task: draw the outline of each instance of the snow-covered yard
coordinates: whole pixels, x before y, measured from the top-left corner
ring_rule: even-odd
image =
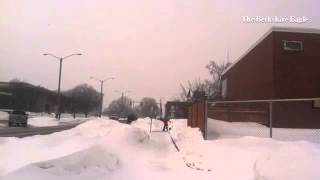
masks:
[[[77,118],[75,119],[71,117],[69,118],[62,118],[59,120],[53,117],[35,117],[33,118],[29,118],[28,120],[28,124],[35,127],[41,127],[54,126],[73,123],[78,123],[93,119],[92,117],[88,118]]]
[[[235,122],[228,122],[211,119],[208,119],[208,139],[235,138],[247,136],[264,137],[269,137],[270,128],[266,126],[257,123]],[[320,129],[300,129],[278,128],[272,128],[272,134],[273,139],[285,141],[297,141],[302,140],[311,142],[320,143]]]
[[[113,179],[191,179],[244,180],[282,180],[286,179],[295,180],[315,180],[320,178],[320,173],[317,167],[320,162],[320,145],[304,141],[279,141],[269,138],[255,137],[219,138],[209,141],[204,141],[200,132],[196,129],[186,127],[186,120],[173,120],[171,133],[181,152],[177,151],[171,142],[169,134],[161,132],[162,125],[160,121],[153,120],[153,133],[149,133],[150,119],[140,119],[131,125],[124,124],[107,119],[98,119],[89,121],[69,130],[48,135],[22,138],[0,138],[0,179],[7,180],[33,180],[42,179],[51,180],[55,179],[60,180]]]
[[[93,117],[87,117],[87,119],[84,115],[80,114],[78,114],[77,113],[76,118],[73,118],[72,114],[68,114],[64,113],[61,114],[61,119],[59,120],[56,119],[54,114],[40,113],[30,113],[28,121],[28,124],[35,127],[40,127],[53,126],[62,125],[68,123],[78,123],[93,119],[95,118]]]

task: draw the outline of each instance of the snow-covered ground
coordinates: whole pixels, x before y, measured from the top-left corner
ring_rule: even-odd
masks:
[[[41,127],[54,126],[73,123],[78,123],[93,119],[92,117],[86,118],[83,117],[74,119],[73,117],[66,118],[62,118],[59,120],[56,119],[52,117],[35,117],[33,118],[29,118],[28,120],[28,124],[35,127]]]
[[[0,111],[0,120],[7,120],[9,118],[9,114],[6,112]]]
[[[269,137],[270,132],[270,128],[266,126],[256,123],[234,122],[228,122],[211,119],[208,119],[208,138],[211,139],[232,138],[236,138],[246,136]],[[273,139],[285,141],[298,141],[302,140],[311,142],[320,143],[320,129],[300,129],[278,128],[272,128]]]
[[[180,153],[176,150],[170,140],[169,134],[161,132],[162,125],[160,121],[154,120],[150,134],[150,119],[140,119],[131,125],[124,124],[107,119],[97,119],[89,121],[69,130],[48,135],[41,135],[23,138],[0,138],[0,180],[35,180],[40,179],[53,180],[118,179],[129,179],[133,180],[150,179],[206,179],[229,180],[282,180],[286,179],[295,180],[318,180],[320,176],[318,165],[320,161],[320,145],[304,141],[284,142],[268,138],[256,137],[221,138],[210,141],[204,141],[198,129],[186,127],[186,120],[173,120],[171,135],[180,149]]]
[[[7,127],[8,123],[7,122],[9,118],[9,114],[6,112],[0,111],[0,128],[5,127]]]

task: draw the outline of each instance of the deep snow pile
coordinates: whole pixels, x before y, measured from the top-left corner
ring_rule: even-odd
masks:
[[[176,151],[170,140],[169,134],[161,132],[162,123],[156,120],[152,121],[152,133],[149,134],[151,120],[147,118],[138,120],[130,125],[119,123],[115,121],[98,119],[86,122],[70,130],[43,136],[36,136],[19,139],[15,138],[0,138],[0,179],[9,180],[21,179],[28,180],[44,179],[49,180],[54,179],[65,180],[74,179],[78,180],[91,179],[168,179],[195,179],[262,180],[279,180],[288,179],[293,180],[310,179],[308,180],[319,179],[320,175],[317,167],[320,161],[320,145],[306,142],[280,142],[268,138],[246,137],[231,139],[220,139],[212,141],[204,141],[199,130],[186,127],[186,120],[173,120],[171,134],[180,149],[180,153]]]
[[[269,137],[269,131],[270,131],[269,127],[257,123],[247,122],[228,122],[212,119],[208,119],[208,138],[211,139],[232,138],[236,138],[246,136],[265,137]],[[286,141],[292,141],[303,140],[313,142],[320,143],[320,129],[301,129],[279,128],[272,128],[273,132],[273,139],[281,140]]]
[[[193,163],[204,170],[211,169],[215,178],[220,179],[226,179],[230,180],[235,179],[274,180],[281,180],[285,179],[296,180],[302,179],[315,180],[320,178],[320,173],[316,165],[320,163],[320,144],[315,144],[305,141],[287,142],[278,141],[269,138],[253,137],[248,136],[235,138],[219,139],[212,141],[205,141],[200,138],[200,131],[190,128],[186,128],[186,121],[175,121],[173,131],[174,138],[179,146],[183,155],[188,161]],[[229,131],[233,131],[234,126],[231,125]],[[256,127],[254,123],[249,127]],[[220,130],[221,133],[226,131]],[[239,127],[239,124],[234,125]],[[228,123],[223,124],[227,125]]]
[[[75,179],[79,180],[86,179],[104,179],[107,177],[111,179],[140,179],[151,178],[162,179],[167,175],[170,179],[174,179],[176,171],[181,173],[187,168],[181,165],[182,161],[179,158],[167,137],[162,134],[151,136],[142,128],[138,128],[136,124],[131,126],[114,121],[97,119],[85,123],[80,125],[74,129],[45,136],[37,136],[20,139],[14,138],[0,138],[0,173],[3,179],[41,179]]]

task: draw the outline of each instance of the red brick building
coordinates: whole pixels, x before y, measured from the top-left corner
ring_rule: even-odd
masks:
[[[307,98],[320,98],[320,30],[312,29],[288,28],[272,28],[259,40],[240,58],[225,71],[222,77],[222,95],[224,100],[232,101],[238,100],[286,99]],[[320,128],[320,109],[318,101],[307,101],[305,102],[283,102],[274,104],[273,126],[278,127],[303,128]],[[263,102],[258,104],[247,104],[225,105],[219,106],[214,108],[209,111],[209,116],[219,119],[231,121],[253,121],[268,125],[268,106]]]

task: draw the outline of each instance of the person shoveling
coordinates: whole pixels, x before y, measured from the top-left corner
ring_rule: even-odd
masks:
[[[163,131],[168,131],[172,129],[168,127],[168,123],[171,122],[170,119],[166,118],[161,118],[161,119],[163,123]]]

